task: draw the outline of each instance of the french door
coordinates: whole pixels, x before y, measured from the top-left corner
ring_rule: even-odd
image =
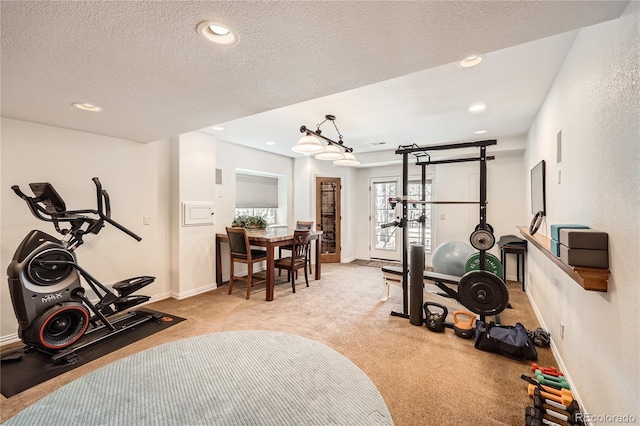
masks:
[[[402,191],[400,179],[395,177],[389,178],[375,178],[370,181],[370,197],[371,201],[370,220],[371,235],[370,246],[370,258],[393,260],[401,260],[402,254],[402,231],[408,232],[408,244],[415,243],[424,245],[426,253],[431,253],[432,233],[432,212],[431,205],[409,203],[408,210],[408,223],[406,229],[392,226],[382,228],[383,224],[390,223],[402,216],[402,203],[397,203],[394,209],[387,200],[391,197],[402,196]],[[421,200],[423,195],[421,180],[413,179],[408,182],[407,194],[410,200]],[[431,178],[425,181],[425,200],[431,200]],[[419,219],[424,216],[423,220]]]

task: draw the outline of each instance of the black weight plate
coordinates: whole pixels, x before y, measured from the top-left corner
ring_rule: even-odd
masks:
[[[471,234],[470,238],[470,242],[473,247],[478,250],[488,250],[492,248],[495,243],[495,238],[493,234],[487,230],[476,230]]]
[[[475,270],[466,273],[460,280],[458,287],[459,301],[472,312],[481,315],[491,316],[496,315],[503,311],[507,306],[509,302],[509,295],[508,290],[503,280],[491,272],[479,270]]]
[[[487,223],[484,228],[484,229],[488,230],[491,234],[494,234],[494,230],[492,226],[491,225]],[[477,226],[476,224],[475,231],[477,231],[483,229],[479,223]]]

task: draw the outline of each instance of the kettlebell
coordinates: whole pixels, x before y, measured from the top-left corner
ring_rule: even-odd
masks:
[[[440,304],[432,302],[425,302],[423,307],[425,314],[425,320],[426,326],[430,331],[437,332],[443,332],[445,329],[445,321],[448,313],[448,309],[444,306]],[[440,313],[434,312],[429,309],[429,306],[435,307],[443,311]]]
[[[454,321],[454,331],[457,336],[462,338],[469,339],[474,336],[474,328],[475,314],[468,311],[463,311],[459,310],[453,312],[452,316]]]

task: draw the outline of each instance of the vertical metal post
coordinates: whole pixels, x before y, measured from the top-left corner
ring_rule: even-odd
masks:
[[[403,156],[402,201],[402,223],[403,267],[403,313],[408,314],[408,267],[408,234],[407,230],[408,224],[408,204],[407,200],[408,184],[408,153],[404,153]]]
[[[422,164],[422,174],[421,178],[422,182],[422,187],[421,201],[426,201],[426,164]],[[425,238],[426,224],[424,220],[420,224],[421,237],[420,242],[421,246],[425,246]],[[426,203],[422,203],[422,217],[426,219]]]
[[[402,230],[402,248],[403,270],[402,286],[403,296],[403,312],[398,312],[392,311],[391,316],[398,316],[409,319],[409,296],[408,292],[409,280],[408,244],[408,235],[407,231],[408,217],[408,205],[407,201],[408,181],[408,153],[402,153],[403,157],[402,198],[402,218],[399,226]]]
[[[481,146],[480,149],[480,207],[480,215],[480,229],[486,229],[486,214],[487,205],[486,201],[487,193],[487,177],[486,154],[486,146]],[[486,251],[481,249],[479,258],[480,262],[479,267],[480,270],[485,270],[486,266]]]

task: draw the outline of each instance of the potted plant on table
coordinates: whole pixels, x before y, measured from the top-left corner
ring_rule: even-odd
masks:
[[[243,227],[247,229],[265,229],[267,226],[267,221],[263,217],[259,216],[254,216],[242,215],[235,218],[232,223],[232,226],[237,227]]]

